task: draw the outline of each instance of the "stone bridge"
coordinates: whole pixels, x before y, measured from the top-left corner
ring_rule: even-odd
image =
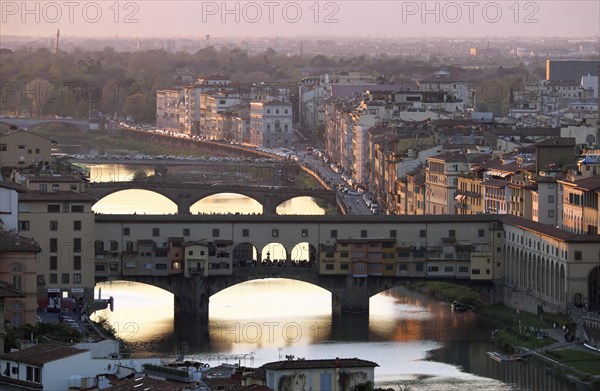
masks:
[[[326,190],[297,189],[284,187],[225,185],[212,186],[207,184],[189,183],[143,182],[102,182],[90,184],[88,193],[99,200],[104,197],[122,190],[138,189],[151,191],[162,195],[177,204],[178,214],[190,214],[190,207],[197,202],[211,195],[226,193],[236,193],[252,198],[262,205],[264,215],[276,215],[276,208],[284,202],[297,197],[307,196],[327,202],[331,205],[336,205],[336,197],[334,192]]]
[[[81,131],[88,131],[90,128],[90,120],[70,119],[65,119],[43,118],[39,119],[33,118],[2,118],[0,122],[5,124],[8,126],[14,125],[18,128],[30,127],[42,124],[51,123],[56,123],[65,124],[78,129]]]
[[[344,275],[327,275],[319,274],[316,267],[290,267],[258,266],[256,267],[234,267],[232,274],[228,275],[203,277],[198,275],[187,277],[180,275],[156,276],[120,276],[118,280],[130,281],[152,285],[174,294],[175,312],[185,314],[193,314],[208,325],[209,307],[209,300],[211,296],[225,289],[247,281],[270,278],[284,278],[308,283],[322,288],[332,293],[332,314],[337,315],[350,313],[363,314],[369,314],[369,299],[373,296],[389,289],[425,278],[385,276],[370,276],[362,278],[356,278]],[[488,297],[495,286],[494,281],[475,281],[467,279],[451,279],[453,283],[464,285],[477,289]]]

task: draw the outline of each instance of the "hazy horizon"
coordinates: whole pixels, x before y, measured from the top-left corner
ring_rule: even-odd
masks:
[[[88,1],[76,2],[2,1],[0,5],[2,36],[34,37],[45,38],[60,29],[61,36],[88,38],[129,38],[133,39],[154,38],[203,38],[208,34],[213,38],[225,39],[317,37],[324,39],[351,37],[392,39],[405,38],[433,39],[443,37],[460,39],[527,38],[597,39],[600,31],[600,2],[596,1],[469,1],[336,1],[190,1],[158,1]]]

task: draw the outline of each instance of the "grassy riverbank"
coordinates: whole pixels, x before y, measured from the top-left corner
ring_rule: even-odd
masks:
[[[545,356],[560,363],[568,366],[591,375],[600,375],[600,355],[590,352],[579,350],[565,349],[563,350],[549,351],[544,353]]]
[[[428,281],[413,283],[413,288],[418,290],[439,300],[450,302],[457,301],[463,304],[475,306],[477,307],[481,305],[479,294],[474,290],[464,286],[445,282]]]

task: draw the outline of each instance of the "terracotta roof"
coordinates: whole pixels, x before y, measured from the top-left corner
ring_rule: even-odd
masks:
[[[576,144],[576,139],[574,138],[568,138],[556,137],[558,138],[554,138],[541,141],[535,144],[536,147],[542,146],[545,147],[564,147],[573,146],[573,148]]]
[[[291,360],[272,362],[265,364],[261,367],[267,370],[279,370],[302,369],[327,368],[339,368],[362,367],[378,367],[379,365],[370,361],[353,358],[338,358],[334,359],[301,360]]]
[[[588,191],[593,191],[597,189],[600,189],[600,175],[596,176],[595,176],[578,180],[575,183],[577,188],[579,188]]]
[[[0,253],[5,252],[40,252],[41,249],[37,243],[33,239],[27,238],[14,234],[8,232],[0,229]]]
[[[27,189],[25,187],[19,184],[13,183],[12,182],[0,181],[0,188],[3,188],[18,191],[16,192],[23,193],[27,191]]]
[[[215,390],[221,389],[225,390],[229,390],[234,388],[240,386],[240,379],[233,379],[229,377],[215,377],[211,378],[203,379],[203,381],[210,389]]]
[[[13,385],[19,387],[16,389],[18,389],[23,386],[23,389],[31,390],[31,389],[35,390],[36,389],[42,390],[44,386],[40,383],[36,383],[28,381],[20,380],[5,376],[1,375],[0,376],[0,385],[3,384],[8,384]]]
[[[158,379],[147,376],[136,376],[138,375],[120,379],[110,379],[112,385],[104,390],[111,391],[119,391],[142,390],[165,391],[178,391],[183,390],[185,386],[191,384],[174,381]],[[190,383],[195,385],[197,383]]]
[[[4,282],[0,281],[0,298],[21,298],[26,296],[23,292]]]
[[[493,134],[497,136],[518,136],[522,133],[526,136],[549,136],[560,137],[561,128],[514,128],[498,128],[488,130]]]
[[[69,191],[47,192],[33,191],[29,191],[23,195],[19,199],[19,201],[58,201],[56,202],[69,201],[92,202],[97,201],[97,199],[88,194],[84,193]]]
[[[553,237],[566,242],[595,242],[600,243],[600,235],[594,234],[576,234],[557,228],[553,226],[540,223],[520,217],[512,215],[502,215],[498,218],[504,223]]]
[[[506,186],[510,184],[510,182],[496,179],[490,179],[482,181],[479,183],[485,186],[498,188]]]
[[[29,364],[36,366],[41,366],[47,363],[82,353],[88,351],[86,350],[78,349],[65,344],[55,343],[42,343],[24,350],[1,354],[0,358],[6,360],[10,360],[22,363]]]

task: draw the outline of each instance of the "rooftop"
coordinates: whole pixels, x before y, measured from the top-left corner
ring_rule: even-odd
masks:
[[[23,237],[0,229],[0,252],[39,252],[42,250],[34,239],[28,238]]]
[[[41,343],[27,349],[8,353],[0,354],[0,359],[9,360],[36,366],[41,366],[47,363],[86,352],[87,350],[78,349],[65,344],[55,343]]]
[[[59,202],[66,201],[95,202],[96,198],[84,193],[69,191],[47,192],[33,191],[29,191],[21,196],[20,195],[19,201],[55,201]]]

